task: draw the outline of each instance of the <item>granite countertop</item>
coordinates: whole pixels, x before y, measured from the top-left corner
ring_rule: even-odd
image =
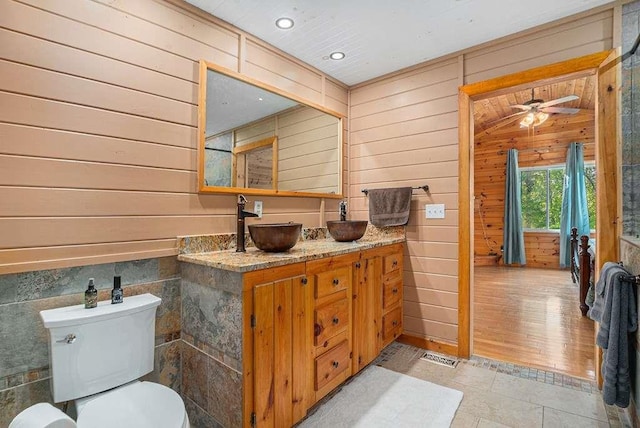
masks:
[[[338,242],[330,238],[307,240],[300,241],[291,249],[286,252],[278,253],[269,253],[250,246],[245,253],[237,253],[234,249],[199,253],[179,254],[178,260],[224,270],[239,272],[246,272],[334,256],[406,241],[404,235],[398,236],[365,236],[361,240],[350,242]]]

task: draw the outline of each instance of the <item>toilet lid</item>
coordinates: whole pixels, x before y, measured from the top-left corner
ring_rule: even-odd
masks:
[[[77,424],[79,428],[110,428],[117,427],[122,428],[126,427],[147,428],[181,428],[185,419],[185,409],[181,397],[173,390],[165,386],[150,382],[136,382],[136,383],[105,393],[87,403],[77,418]]]

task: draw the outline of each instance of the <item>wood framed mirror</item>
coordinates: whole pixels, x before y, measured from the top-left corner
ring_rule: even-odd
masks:
[[[342,118],[339,114],[303,101],[294,95],[282,92],[235,72],[202,60],[200,64],[198,151],[198,187],[200,193],[233,193],[330,198],[342,198]]]

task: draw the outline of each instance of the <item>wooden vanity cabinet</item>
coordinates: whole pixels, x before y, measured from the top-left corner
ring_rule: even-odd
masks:
[[[403,330],[403,312],[402,308],[403,296],[403,258],[402,245],[391,245],[393,246],[383,247],[385,250],[382,255],[382,340],[381,349],[385,347],[401,334]]]
[[[243,273],[243,410],[245,427],[289,427],[301,420],[315,403],[374,360],[383,348],[402,333],[402,244],[393,244],[367,250],[273,268]]]
[[[307,262],[306,269],[308,281],[313,287],[313,351],[313,394],[315,403],[352,375],[352,343],[351,329],[352,321],[352,305],[351,301],[352,291],[353,265],[360,257],[360,252],[346,254]]]
[[[281,267],[245,273],[243,278],[244,296],[244,307],[249,311],[244,315],[245,331],[243,344],[244,392],[244,425],[262,427],[289,427],[303,418],[314,401],[310,386],[311,378],[311,320],[313,291],[307,280],[304,262]]]

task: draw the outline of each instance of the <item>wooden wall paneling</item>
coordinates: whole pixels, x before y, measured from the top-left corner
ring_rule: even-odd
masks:
[[[127,88],[183,102],[192,103],[197,99],[198,86],[196,82],[179,79],[156,70],[143,68],[132,64],[91,52],[77,49],[57,43],[4,29],[0,29],[0,57],[10,61],[67,74],[71,76],[79,76],[99,82],[108,83],[118,87]]]
[[[156,71],[188,81],[198,82],[198,75],[193,61],[148,45],[134,42],[122,36],[94,27],[64,16],[58,15],[30,6],[12,1],[3,3],[0,18],[0,27],[85,51],[92,52],[110,58]],[[50,5],[63,3],[49,1]],[[228,66],[234,65],[220,61]]]
[[[193,124],[197,116],[197,106],[190,104],[114,86],[109,84],[99,83],[92,80],[71,76],[20,64],[0,60],[0,75],[5,76],[0,82],[0,91],[8,91],[86,106],[98,108],[111,111],[187,125]]]
[[[111,7],[107,3],[92,2],[88,3],[81,0],[70,0],[63,2],[40,2],[36,0],[23,0],[25,4],[29,3],[42,9],[98,29],[107,31],[135,42],[154,47],[161,51],[168,52],[180,57],[192,60],[214,58],[218,64],[227,66],[237,63],[237,35],[226,34],[214,27],[210,34],[219,36],[210,41],[214,44],[205,44],[198,38],[184,35],[184,25],[177,31],[173,30],[179,22],[164,21],[171,27],[167,28],[161,23],[149,20],[144,11],[140,11],[143,17]],[[159,10],[163,7],[160,3],[151,8],[144,8],[144,2],[138,2],[141,9]],[[197,82],[197,69],[193,68],[196,73],[193,77]],[[120,2],[118,6],[126,5],[126,2]]]
[[[195,172],[123,165],[67,160],[5,155],[0,155],[0,185],[9,186],[33,186],[49,188],[61,187],[86,189],[159,191],[164,192],[184,192],[195,193],[196,188],[195,177]],[[43,213],[46,213],[46,207],[43,207]]]
[[[38,270],[62,268],[86,265],[116,262],[138,258],[140,254],[145,254],[148,258],[174,256],[178,253],[174,237],[167,239],[158,239],[147,241],[132,241],[111,243],[89,244],[75,244],[66,246],[0,249],[0,274],[7,274]]]
[[[486,80],[523,70],[560,62],[592,53],[604,51],[611,48],[612,38],[612,10],[607,10],[568,23],[564,23],[541,31],[519,37],[513,37],[502,43],[497,43],[465,54],[465,77],[467,84]]]
[[[0,114],[6,122],[17,124],[34,126],[106,136],[185,147],[195,148],[196,135],[197,131],[195,127],[182,125],[89,107],[4,92],[0,92]]]
[[[452,112],[434,115],[429,117],[412,120],[358,131],[352,131],[350,137],[351,144],[360,144],[389,139],[400,138],[409,135],[413,135],[423,133],[428,133],[457,127],[457,113]]]
[[[232,70],[239,70],[239,40],[247,34],[183,3],[157,1],[38,2],[27,0],[20,2],[4,2],[0,8],[0,71],[9,78],[0,83],[0,111],[4,121],[0,125],[0,192],[4,209],[0,227],[5,233],[0,272],[15,272],[36,268],[77,265],[176,254],[174,234],[232,232],[233,197],[218,195],[197,195],[193,182],[196,168],[196,111],[198,88],[198,60],[207,59]],[[263,47],[259,63],[287,79],[265,81],[286,89],[309,85],[309,77],[320,78],[323,74],[257,41]],[[307,226],[318,225],[318,205],[305,199],[282,199],[265,197],[265,221],[302,221]],[[324,85],[337,108],[347,97],[347,89],[335,81]],[[38,238],[31,230],[43,230],[45,221],[53,222],[68,235],[46,229]],[[307,102],[318,103],[314,93]],[[23,245],[48,245],[44,247],[27,247]]]
[[[4,123],[0,123],[0,148],[3,154],[53,159],[98,162],[102,163],[171,169],[175,170],[192,171],[196,158],[196,148],[173,146],[155,143],[151,143],[64,130],[48,129],[32,125],[20,125]]]

